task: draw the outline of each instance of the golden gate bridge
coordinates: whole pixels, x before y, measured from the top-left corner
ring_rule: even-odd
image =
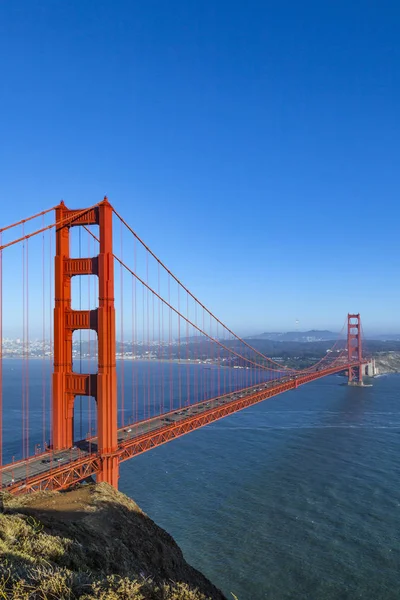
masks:
[[[86,209],[68,209],[63,203],[0,229],[0,486],[14,494],[43,490],[63,490],[92,476],[117,488],[121,462],[267,399],[323,377],[344,372],[352,385],[361,385],[367,360],[362,355],[362,332],[359,314],[347,314],[345,340],[338,339],[322,359],[303,369],[296,369],[264,355],[259,349],[237,335],[210,311],[172,272],[145,243],[106,199]],[[4,364],[14,356],[4,333],[11,323],[19,328],[19,355],[21,370],[18,393],[10,406]],[[41,386],[32,386],[32,363],[35,359],[43,362]],[[7,446],[7,436],[18,436],[21,457],[10,456]],[[41,412],[41,433],[32,426],[32,406]],[[82,435],[82,398],[86,398],[87,436]],[[11,412],[17,415],[19,435],[7,422]],[[51,367],[51,384],[46,380]],[[114,240],[119,230],[119,244]]]

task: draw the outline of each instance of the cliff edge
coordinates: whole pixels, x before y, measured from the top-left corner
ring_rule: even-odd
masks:
[[[157,525],[130,499],[107,484],[101,483],[80,486],[68,492],[46,492],[18,497],[3,494],[3,508],[0,514],[0,597],[13,599],[84,600],[225,600],[223,594],[208,580],[184,560],[182,552],[171,536]]]

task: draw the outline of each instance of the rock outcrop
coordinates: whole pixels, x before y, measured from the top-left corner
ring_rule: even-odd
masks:
[[[207,600],[224,600],[223,594],[199,572],[190,566],[184,559],[182,552],[171,536],[157,525],[130,499],[107,484],[101,483],[80,486],[68,492],[46,492],[18,497],[3,494],[3,509],[0,515],[0,597],[14,599],[39,599],[126,600]]]

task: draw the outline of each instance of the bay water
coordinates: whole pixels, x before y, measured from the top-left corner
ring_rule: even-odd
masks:
[[[349,388],[342,377],[330,376],[256,405],[135,458],[121,465],[120,490],[132,497],[151,518],[172,535],[181,548],[187,561],[202,572],[231,599],[234,593],[239,600],[321,599],[332,600],[362,599],[373,600],[399,600],[400,593],[400,375],[389,375],[372,379],[373,387]],[[21,443],[21,360],[3,360],[4,460],[18,453]],[[38,360],[30,363],[30,439],[48,437],[48,424],[43,428],[41,408],[44,396],[49,394],[49,369]],[[182,367],[174,364],[174,374]]]

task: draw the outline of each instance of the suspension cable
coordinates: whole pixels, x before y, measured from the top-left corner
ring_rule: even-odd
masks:
[[[219,319],[183,284],[144,242],[132,228],[128,224],[118,212],[113,207],[113,211],[115,214],[133,235],[151,255],[167,272],[202,308],[224,328],[235,338],[264,359],[278,366],[282,369],[289,370],[288,368],[275,361],[258,351],[236,334]]]
[[[96,203],[96,204],[86,209],[80,211],[76,211],[74,215],[68,216],[45,227],[43,227],[29,234],[21,236],[21,237],[1,246],[0,245],[0,250],[4,250],[6,248],[28,239],[52,228],[65,225],[68,223],[80,218],[83,215],[97,207],[101,203]]]
[[[55,210],[56,206],[54,206],[50,208],[40,212],[25,219],[23,219],[19,221],[0,229],[0,233],[2,233],[6,231],[19,225],[21,225],[41,216],[43,216],[52,211]]]
[[[281,364],[260,352],[236,334],[219,319],[201,302],[197,298],[170,270],[146,244],[113,207],[113,212],[133,235],[142,245],[145,249],[186,292],[190,296],[220,325],[230,334],[253,352],[272,364],[278,367],[280,371],[284,370],[289,372],[304,373],[314,368],[323,362],[327,357],[326,355],[313,365],[304,369],[297,370]],[[331,350],[332,352],[341,340],[341,337],[345,324],[344,324],[335,343]]]
[[[265,370],[276,372],[277,370],[260,364],[250,360],[224,345],[218,340],[211,336],[186,317],[161,296],[148,284],[129,268],[119,257],[114,254],[111,255],[150,292],[154,294],[157,298],[172,310],[176,315],[184,320],[202,334],[215,343],[219,345],[229,353],[233,354],[243,360],[258,367],[260,366]],[[89,234],[93,236],[95,240],[99,242],[99,240],[85,225],[84,227]],[[296,371],[287,367],[285,369],[294,374]],[[281,372],[284,366],[277,363]],[[254,349],[247,344],[246,345],[252,350]],[[269,359],[262,354],[263,358]]]

